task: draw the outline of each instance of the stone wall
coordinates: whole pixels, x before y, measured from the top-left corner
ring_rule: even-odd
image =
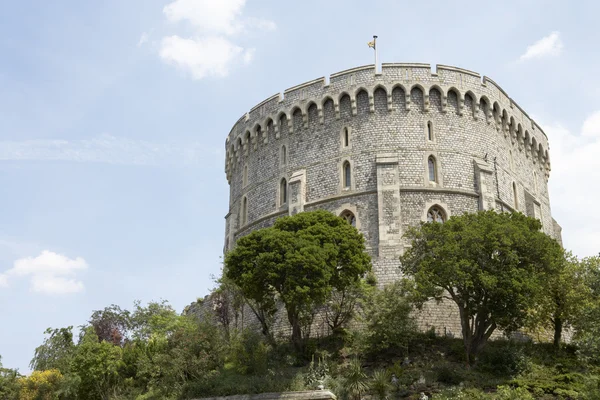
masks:
[[[443,218],[484,209],[504,211],[517,210],[540,219],[544,232],[560,241],[560,227],[552,218],[547,184],[550,171],[548,140],[537,124],[493,81],[467,70],[438,65],[434,74],[428,64],[383,64],[381,73],[376,74],[373,66],[359,67],[331,75],[328,82],[322,78],[291,88],[260,103],[236,123],[227,138],[225,170],[230,187],[229,211],[226,217],[225,252],[232,247],[237,239],[253,230],[271,225],[276,218],[306,210],[327,209],[337,214],[352,213],[358,230],[365,236],[368,250],[373,258],[373,269],[381,286],[399,278],[398,259],[408,244],[403,235],[409,227],[427,220],[427,212],[434,206]],[[439,305],[431,303],[418,319],[422,327],[435,326],[441,331],[461,332],[451,305]],[[435,166],[434,179],[430,179],[429,158]],[[346,182],[345,164],[350,166],[350,182]]]

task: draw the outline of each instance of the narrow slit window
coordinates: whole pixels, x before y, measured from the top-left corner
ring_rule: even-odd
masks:
[[[246,224],[247,222],[247,199],[245,196],[242,201],[241,220],[241,224],[242,226]]]
[[[349,145],[349,132],[348,128],[344,128],[344,147],[348,147]]]
[[[287,203],[287,181],[284,177],[280,182],[280,205],[283,205]]]
[[[245,165],[243,171],[243,186],[246,186],[248,182],[248,167],[249,166]]]
[[[518,200],[517,187],[515,182],[513,182],[513,190],[514,202],[514,206],[515,210],[517,210],[519,206],[518,204]]]
[[[343,171],[344,177],[343,182],[344,188],[350,188],[351,186],[351,167],[349,162],[345,161],[343,165]]]
[[[287,163],[287,151],[286,146],[282,146],[281,153],[281,163],[282,165],[286,165]]]
[[[433,141],[433,129],[431,121],[428,121],[427,126],[427,136],[429,141]]]
[[[428,157],[428,167],[429,181],[432,182],[437,182],[437,177],[436,164],[435,160],[433,156]]]

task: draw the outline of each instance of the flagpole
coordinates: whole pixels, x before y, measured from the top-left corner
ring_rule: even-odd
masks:
[[[373,37],[375,57],[375,73],[379,72],[378,71],[378,54],[377,49],[376,40],[378,36],[374,35]]]

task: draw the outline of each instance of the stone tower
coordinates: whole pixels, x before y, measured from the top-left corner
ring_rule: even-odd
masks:
[[[544,232],[560,241],[561,229],[552,217],[547,184],[550,171],[548,139],[540,127],[492,80],[470,71],[454,67],[438,65],[434,74],[429,64],[383,64],[381,74],[371,65],[351,69],[293,87],[258,104],[238,120],[227,137],[225,170],[230,187],[229,211],[226,217],[225,252],[233,246],[237,238],[253,230],[271,225],[277,217],[315,209],[326,209],[348,219],[365,237],[368,250],[373,258],[373,270],[381,285],[399,278],[398,258],[408,243],[402,236],[409,226],[428,220],[444,221],[451,216],[479,210],[519,211],[541,220]],[[430,304],[419,317],[424,328],[430,325],[456,333],[460,332],[458,316],[450,305]]]

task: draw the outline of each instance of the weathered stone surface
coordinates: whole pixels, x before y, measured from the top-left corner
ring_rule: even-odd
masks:
[[[430,208],[435,207],[446,217],[483,209],[518,210],[541,220],[544,232],[560,240],[560,227],[552,218],[547,184],[550,168],[547,137],[536,123],[494,82],[473,72],[458,68],[438,65],[434,74],[428,64],[384,64],[379,75],[372,66],[359,67],[332,75],[327,86],[323,78],[297,86],[256,106],[235,124],[226,141],[226,173],[230,186],[229,212],[226,217],[225,252],[232,247],[237,239],[253,230],[271,225],[276,218],[305,210],[326,209],[338,214],[352,212],[356,219],[356,227],[364,235],[380,286],[399,279],[398,258],[408,244],[402,236],[408,228],[426,220]],[[460,335],[457,310],[451,305],[430,303],[418,317],[422,328],[434,327],[441,333]],[[289,183],[287,203],[281,204],[280,187],[283,178]],[[434,179],[430,180],[429,159],[434,163]],[[351,172],[348,182],[344,166],[350,164]],[[248,207],[243,209],[244,198]]]

